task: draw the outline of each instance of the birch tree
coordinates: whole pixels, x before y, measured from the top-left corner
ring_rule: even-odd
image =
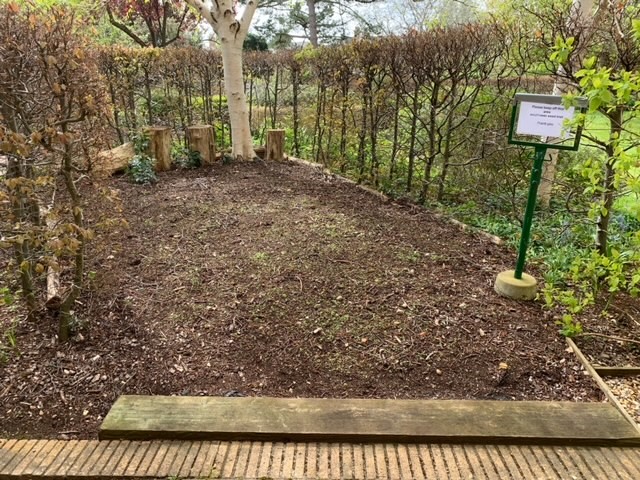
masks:
[[[231,126],[232,142],[232,156],[237,159],[244,160],[252,159],[256,157],[254,150],[249,121],[249,115],[243,80],[243,64],[242,57],[244,41],[258,4],[258,0],[249,0],[241,13],[238,9],[238,2],[234,0],[186,0],[189,5],[193,6],[212,27],[220,44],[224,73],[224,81]]]

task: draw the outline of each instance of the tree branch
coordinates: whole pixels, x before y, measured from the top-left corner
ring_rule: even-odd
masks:
[[[105,3],[106,9],[109,19],[110,23],[114,26],[119,29],[133,40],[139,45],[143,47],[147,47],[148,43],[143,41],[139,36],[124,24],[117,21],[113,15],[112,11],[110,7],[106,1]]]

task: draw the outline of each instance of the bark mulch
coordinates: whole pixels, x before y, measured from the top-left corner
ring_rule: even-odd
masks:
[[[44,317],[37,323],[23,322],[18,329],[18,350],[0,370],[0,436],[93,437],[112,403],[120,394],[243,395],[289,397],[550,400],[599,401],[601,395],[567,347],[551,317],[536,303],[518,302],[499,297],[492,289],[496,274],[513,266],[516,254],[480,235],[466,232],[421,208],[391,203],[316,170],[291,163],[246,163],[162,174],[156,186],[134,186],[123,178],[111,180],[111,187],[119,190],[129,227],[112,230],[91,245],[88,287],[77,310],[81,335],[65,346],[55,343],[56,320]],[[87,213],[96,220],[101,212]]]

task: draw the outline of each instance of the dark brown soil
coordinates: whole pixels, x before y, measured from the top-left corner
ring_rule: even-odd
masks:
[[[580,335],[574,339],[576,344],[592,364],[603,366],[629,366],[640,367],[640,326],[640,305],[636,299],[620,297],[616,299],[616,303],[608,308],[606,314],[587,316],[582,320],[585,335]],[[596,312],[601,312],[602,308],[598,308]],[[628,339],[633,341],[624,341]]]
[[[159,184],[149,187],[134,186],[119,178],[111,186],[120,190],[130,228],[112,232],[94,244],[89,286],[78,308],[78,319],[85,324],[78,339],[65,346],[56,344],[54,319],[23,325],[18,330],[19,355],[12,355],[8,364],[0,368],[0,436],[95,437],[101,420],[120,394],[231,395],[326,397],[424,398],[599,401],[600,393],[583,373],[554,324],[536,303],[516,302],[497,296],[492,289],[496,274],[514,265],[515,254],[478,235],[470,234],[418,207],[395,205],[313,169],[294,164],[248,163],[187,172],[176,171],[161,175]]]

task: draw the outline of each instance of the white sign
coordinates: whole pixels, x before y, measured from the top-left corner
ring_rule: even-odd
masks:
[[[525,102],[521,102],[517,124],[516,133],[522,135],[529,135],[545,137],[562,138],[568,138],[570,135],[569,129],[564,124],[565,119],[572,119],[574,115],[574,106],[567,109],[562,105],[557,105],[541,103]]]

